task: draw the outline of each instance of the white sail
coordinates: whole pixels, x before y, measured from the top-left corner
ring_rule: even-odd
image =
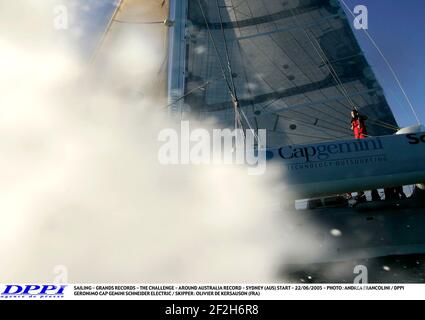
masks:
[[[168,52],[168,27],[166,23],[169,14],[168,1],[148,0],[121,0],[118,5],[103,36],[100,41],[92,59],[94,64],[101,67],[96,70],[106,69],[109,74],[108,81],[114,81],[116,89],[124,94],[133,96],[141,101],[151,99],[159,106],[166,104]],[[101,74],[100,78],[105,77]]]

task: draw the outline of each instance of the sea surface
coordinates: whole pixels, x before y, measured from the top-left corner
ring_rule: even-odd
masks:
[[[425,254],[416,255],[396,256],[341,262],[326,263],[293,267],[292,270],[286,270],[282,277],[287,281],[294,283],[340,283],[344,284],[353,283],[358,274],[354,272],[356,266],[365,266],[367,271],[368,283],[378,284],[382,283],[403,284],[421,284],[425,283]]]

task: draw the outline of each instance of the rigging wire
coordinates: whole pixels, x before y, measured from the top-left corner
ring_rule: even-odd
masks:
[[[310,126],[320,128],[338,133],[343,135],[347,135],[349,131],[348,128],[343,128],[345,127],[340,126],[341,129],[337,129],[335,128],[333,123],[329,122],[326,123],[330,123],[333,127],[329,127],[321,125],[319,127],[318,122],[325,122],[327,121],[325,120],[313,117],[315,121],[315,123],[309,123],[308,121],[297,118],[296,122],[300,122]],[[287,111],[297,113],[302,116],[306,116],[309,117],[307,115],[301,112],[294,110],[288,111],[290,110]],[[277,116],[289,119],[293,119],[293,118],[276,113]]]
[[[226,60],[227,64],[228,71],[230,78],[230,82],[232,90],[231,96],[234,109],[235,119],[235,128],[238,128],[239,125],[242,129],[243,127],[240,116],[239,111],[239,102],[234,81],[232,68],[231,66],[230,57],[228,49],[227,41],[223,25],[223,21],[221,11],[218,0],[216,0],[216,4],[220,22],[220,28],[221,30],[224,43]]]
[[[201,85],[195,88],[194,88],[183,95],[179,97],[172,102],[165,106],[164,107],[164,108],[168,108],[175,104],[176,103],[189,96],[195,92],[203,89],[210,85],[210,84],[216,80],[216,79],[212,80],[209,80],[207,81]]]
[[[334,131],[339,132],[343,133],[342,134],[346,135],[346,133],[345,131],[349,131],[347,130],[349,129],[341,126],[338,126],[344,131],[340,131],[329,128],[325,128],[325,129]],[[327,122],[330,123],[328,121],[314,117],[314,118],[316,121],[315,126],[320,127],[318,126],[317,125],[317,121]],[[281,99],[279,98],[275,99],[275,100],[263,108],[263,110],[268,107],[268,105],[270,105],[279,100]],[[308,114],[304,114],[298,111],[297,113],[307,117],[309,117],[309,115]],[[257,48],[258,46],[255,42],[251,41]],[[269,83],[268,85],[272,88],[270,89],[274,90],[274,89]],[[317,111],[317,109],[314,109],[311,107],[313,110]],[[263,81],[267,82],[264,78]],[[241,54],[242,56],[242,52],[241,50]],[[290,111],[292,110],[287,110]],[[344,96],[346,96],[345,94]]]
[[[216,4],[220,22],[220,26],[224,43],[226,57],[228,70],[230,76],[233,93],[233,97],[232,95],[233,100],[235,116],[235,126],[238,122],[241,128],[243,128],[240,114],[246,122],[249,128],[254,135],[255,139],[256,139],[258,144],[262,144],[258,136],[252,126],[249,120],[244,112],[240,107],[236,88],[233,76],[233,72],[230,57],[226,36],[223,24],[223,20],[220,6],[218,0],[216,0]]]
[[[370,120],[370,122],[376,122],[375,125],[390,129],[393,131],[397,131],[401,128],[399,128],[390,124],[385,123],[381,121],[375,120],[377,121]],[[344,90],[340,89],[337,86],[337,89],[349,102],[351,99],[344,87],[343,88]],[[281,100],[281,98],[277,98],[273,100],[273,101],[262,107],[263,112],[264,111],[276,102],[280,100]],[[329,70],[337,84],[339,83],[343,86],[342,82],[339,78],[336,71],[334,75],[331,70]],[[331,105],[324,103],[322,103],[338,113],[345,116],[345,114],[331,106]],[[351,111],[353,107],[346,106],[345,104],[341,103],[341,105]],[[328,63],[324,62],[322,56],[318,53],[322,59],[323,64],[327,64]],[[327,59],[329,66],[333,64],[328,60]],[[309,108],[313,109],[313,110],[317,111],[318,110],[310,106]],[[252,43],[258,47],[258,45],[254,44],[256,43],[251,40]],[[274,62],[271,63],[275,64]],[[326,97],[323,93],[322,94]],[[336,76],[337,78],[334,77]],[[288,110],[289,112],[289,107]]]
[[[352,107],[356,109],[355,105],[344,86],[338,75],[329,60],[326,56],[323,50],[318,43],[319,48],[322,50],[322,55],[314,44],[312,40],[310,35],[304,30],[304,31],[312,44],[317,53],[324,63],[329,69],[330,74],[334,77],[334,79],[339,87],[340,91],[347,100],[352,106]],[[232,81],[233,81],[233,73],[231,70],[230,60],[225,35],[224,33],[223,35],[226,46],[226,52],[228,67]],[[204,13],[203,13],[210,36],[212,39],[211,31],[209,27],[208,21],[207,21]],[[224,32],[222,21],[221,14],[219,11],[221,22],[221,27],[223,34]],[[249,123],[247,118],[245,114],[241,108],[238,110],[242,111],[245,120]],[[313,126],[317,131],[317,125],[315,126],[309,123],[305,122],[307,124]],[[304,114],[300,112],[296,112],[304,116],[309,116],[308,114]],[[323,129],[339,132],[336,130],[328,128]],[[217,5],[220,12],[219,5],[217,0]],[[276,100],[269,104],[271,104],[280,99],[276,99]],[[345,131],[340,133],[346,135]],[[276,115],[279,117],[284,117],[281,115]],[[213,45],[215,45],[213,38]],[[215,47],[217,53],[218,55],[218,51]],[[292,109],[287,111],[293,111]],[[391,129],[395,129],[392,126]],[[201,11],[203,11],[202,8],[201,6]]]
[[[296,19],[295,21],[295,16],[293,10],[291,10],[292,15],[296,25],[303,30],[309,41],[324,64],[328,69],[333,78],[336,82],[339,90],[347,100],[351,107],[351,109],[358,110],[358,108],[352,99],[336,71],[333,66],[331,62],[326,55],[322,47],[315,37],[312,39],[311,35],[303,28],[298,25]],[[370,119],[370,122],[373,122],[377,125],[391,130],[398,131],[400,128],[384,122]]]
[[[116,19],[116,15],[117,16],[125,0],[119,0],[114,12],[111,17],[99,42],[90,60],[90,65],[93,65],[104,42],[111,28],[113,23],[134,24],[167,24],[167,19],[163,21],[142,22],[138,21],[127,21]],[[185,94],[179,97],[175,101],[163,107],[167,108],[171,106],[175,103],[181,100],[197,91],[202,89],[209,85],[218,79],[212,79],[197,87],[191,90]],[[162,8],[165,4],[166,0],[164,0],[161,5]]]
[[[220,26],[224,43],[226,60],[227,60],[227,66],[230,77],[230,81],[232,86],[233,91],[233,95],[236,100],[238,99],[236,91],[235,83],[234,81],[232,68],[230,58],[227,40],[224,29],[223,24],[223,20],[218,0],[216,0],[216,3],[219,17],[220,21]]]
[[[378,45],[371,35],[367,30],[364,30],[364,32],[385,62],[397,83],[411,110],[419,126],[421,124],[421,122],[414,106],[410,98],[404,88],[401,82],[401,81],[392,65]],[[350,9],[344,0],[341,0],[342,3],[353,17],[356,17],[352,10]]]
[[[225,81],[233,102],[235,111],[235,128],[243,128],[242,119],[240,115],[239,103],[237,97],[236,88],[234,84],[232,70],[229,56],[227,56],[228,60],[227,62],[231,78],[231,82],[230,83],[227,77],[220,54],[217,47],[210,28],[208,20],[206,16],[200,0],[197,0],[198,4],[200,8],[203,18],[206,24],[207,30],[218,59],[222,75]],[[249,121],[247,123],[254,135],[258,143],[259,141],[258,136],[252,128]],[[221,28],[224,33],[224,30],[221,19]],[[242,112],[243,117],[247,120],[246,115]],[[226,50],[228,50],[227,45],[226,46]],[[220,19],[221,17],[221,11],[220,13]]]
[[[335,70],[320,45],[315,38],[318,47],[319,47],[321,51],[320,53],[317,48],[314,44],[312,39],[310,35],[303,29],[306,35],[316,52],[322,60],[322,61],[328,68],[330,73],[336,82],[338,87],[337,88],[347,100],[350,104],[352,108],[348,107],[347,108],[351,110],[357,108],[355,104],[351,98]],[[387,124],[382,121],[378,120],[371,120],[374,124],[396,131],[400,128],[394,126],[390,124]],[[281,99],[279,97],[273,101],[262,108],[264,110],[277,101]],[[258,47],[254,41],[250,41],[255,45]],[[332,107],[331,109],[337,111],[337,110]],[[318,110],[311,107],[311,108],[316,111]],[[338,110],[339,113],[343,114],[343,113]],[[301,111],[297,113],[302,114]],[[294,15],[293,11],[292,13],[293,17]],[[345,107],[347,107],[343,104],[341,104]],[[292,111],[289,108],[288,111]],[[294,22],[298,25],[296,21]]]
[[[292,17],[296,26],[304,32],[307,38],[317,54],[322,61],[324,66],[326,66],[328,70],[337,84],[337,88],[343,95],[349,103],[351,107],[351,109],[358,110],[358,108],[351,98],[351,97],[345,87],[338,74],[334,68],[331,62],[326,55],[322,47],[315,36],[313,39],[306,29],[301,27],[295,18],[294,12],[291,8]]]
[[[306,124],[317,127],[318,128],[322,128],[340,133],[344,135],[346,135],[345,129],[346,130],[348,131],[348,128],[343,127],[339,126],[344,131],[332,129],[327,127],[322,127],[317,124],[318,121],[326,122],[331,123],[327,121],[319,118],[318,117],[314,117],[306,113],[303,113],[299,111],[295,111],[288,109],[288,111],[292,111],[306,117],[309,117],[315,120],[315,125],[311,124],[304,121]],[[264,54],[271,62],[271,63],[285,75],[286,74],[282,71],[280,69],[274,61],[268,57],[256,43],[250,39],[250,42]],[[262,77],[260,78],[274,91],[276,91],[272,85],[268,83],[268,81]],[[277,98],[262,109],[263,110],[267,108],[269,104],[270,105],[281,99],[282,98]],[[243,58],[243,51],[244,50],[240,49],[242,58]],[[282,117],[279,113],[275,113],[278,117]],[[316,111],[318,110],[311,107],[309,107]],[[293,119],[289,118],[287,118],[291,120]],[[333,122],[332,125],[334,125]]]
[[[290,9],[294,21],[295,21],[295,25],[300,29],[301,29],[305,32],[306,32],[297,22],[297,20],[295,19],[295,15],[292,9]],[[337,84],[338,84],[342,85],[342,89],[346,90],[345,89],[341,81],[338,82],[339,79],[337,76],[336,82],[337,80]],[[295,37],[294,39],[298,44],[301,48],[301,46],[297,39]],[[311,38],[310,40],[308,33],[307,35],[308,39],[309,37],[310,43],[312,43]],[[322,57],[321,56],[323,64],[325,65],[326,63],[324,62]],[[334,75],[331,70],[329,70],[332,75],[334,76]],[[347,96],[348,100],[350,100],[350,98],[351,97]],[[325,95],[320,91],[325,97],[327,96]],[[332,68],[333,71],[336,71],[333,68]],[[345,96],[343,92],[341,92],[341,93]],[[336,77],[337,75],[337,73],[335,72]],[[353,102],[353,107],[355,107],[354,104]],[[317,49],[313,46],[316,50],[317,52]],[[332,66],[332,64],[329,65]],[[282,47],[281,49],[283,50]],[[276,27],[277,29],[277,26]],[[305,52],[305,49],[304,50]],[[319,55],[320,57],[320,54]]]
[[[246,88],[247,91],[251,101],[250,102],[251,108],[252,106],[252,112],[255,112],[255,110],[254,95],[249,85],[247,85]],[[244,58],[243,52],[241,46],[239,42],[237,42],[237,46],[240,54],[242,65],[246,65],[245,64],[247,60],[245,56]],[[243,72],[246,80],[248,84],[250,82],[248,74],[246,68],[243,68]],[[256,126],[257,130],[259,129],[257,120],[255,119]],[[238,22],[236,22],[237,24],[238,26]],[[242,107],[241,110],[243,110]]]
[[[320,44],[318,42],[316,38],[314,38],[314,41],[317,45],[323,55],[323,57],[317,50],[315,46],[316,51],[321,58],[324,59],[324,63],[329,67],[329,69],[335,80],[339,85],[345,97],[346,97],[352,108],[358,111],[358,108],[353,101],[347,90],[343,84],[340,78],[329,60]],[[371,119],[370,122],[374,123],[379,126],[389,129],[397,131],[401,128],[399,128],[390,124],[385,123],[379,120],[375,120]],[[304,31],[309,38],[310,42],[311,40],[310,35],[308,34],[306,30],[304,30]]]
[[[107,26],[100,40],[97,45],[91,58],[89,64],[92,65],[95,61],[103,45],[107,35],[108,34],[117,15],[121,8],[124,1],[125,0],[119,0],[119,2],[115,9],[114,13],[113,14],[108,22]]]
[[[235,5],[237,6],[233,5],[233,1],[231,1],[232,3],[232,9],[236,9],[238,8],[245,3],[249,1],[247,0],[241,0],[240,2]]]
[[[271,59],[264,52],[254,41],[250,40],[251,43],[263,53],[274,66],[279,70],[279,66]],[[277,101],[278,101],[283,98],[276,98],[270,103],[266,104],[266,106],[262,107],[263,111],[273,104]],[[319,119],[320,121],[329,122],[329,121],[314,117],[306,113],[305,116]],[[264,82],[273,90],[275,91],[275,89],[262,77],[261,77]],[[342,121],[334,116],[321,112],[323,113],[327,116],[333,118],[338,121]],[[317,109],[311,106],[307,107],[319,113],[320,113]],[[314,102],[311,99],[306,96],[306,98],[310,100],[310,102]],[[293,111],[289,107],[287,111]],[[339,127],[344,129],[346,128],[339,125]],[[283,71],[280,72],[287,76]],[[341,112],[339,112],[345,116],[347,116]],[[241,50],[241,54],[242,56],[242,52]],[[322,94],[326,97],[323,93]],[[331,108],[331,109],[335,110],[332,108]],[[302,112],[297,112],[300,113]]]
[[[206,16],[200,0],[196,0],[199,6],[204,20],[206,24],[207,30],[214,49],[217,55],[217,57],[223,78],[227,86],[227,88],[232,97],[233,97],[233,93],[232,88],[227,78],[227,77],[220,54],[217,47],[213,36],[210,27],[208,20]]]
[[[164,21],[145,21],[147,22],[139,21],[131,21],[115,19],[114,18],[113,22],[125,24],[165,24],[166,20]]]
[[[212,43],[214,49],[216,53],[219,64],[221,70],[222,76],[227,86],[227,88],[233,101],[235,101],[235,99],[231,84],[230,83],[227,78],[227,76],[221,58],[221,56],[218,49],[211,31],[209,23],[200,0],[196,0],[200,8],[204,21],[206,25],[208,34]],[[240,127],[238,126],[243,127],[239,114],[235,111],[235,128]]]
[[[381,121],[381,120],[369,118],[368,121],[374,123],[372,122],[377,122],[374,124],[376,124],[381,127],[389,129],[396,132],[401,129],[397,126],[395,126],[391,124]],[[343,103],[342,101],[338,101],[338,103],[342,105],[342,106],[348,110],[351,110],[351,108]],[[379,123],[379,124],[376,123],[380,122]]]
[[[306,126],[310,127],[310,128],[329,136],[330,137],[335,138],[339,138],[347,136],[348,134],[334,129],[321,126],[319,126],[312,124],[307,121],[301,119],[297,119],[296,122],[304,124]],[[278,116],[276,117],[294,121],[295,120],[291,117],[278,114],[275,115]],[[339,135],[331,134],[329,131],[332,131],[337,133],[341,135]],[[328,131],[323,131],[326,130]]]
[[[335,126],[335,124],[323,119],[310,115],[310,114],[292,110],[292,109],[288,108],[288,110],[284,110],[290,112],[295,112],[302,115],[303,116],[312,118],[317,121],[320,121],[329,123]],[[277,98],[270,102],[265,106],[261,109],[264,110],[269,107],[269,106],[282,99],[283,98]],[[276,91],[271,84],[268,83],[267,80],[262,77],[261,77],[264,82],[274,91]],[[344,130],[348,130],[349,129],[339,125],[337,126],[341,128]],[[342,131],[339,131],[324,127],[325,129],[340,132],[342,133]],[[255,42],[252,43],[255,45],[261,52],[261,50]],[[273,64],[274,65],[278,68],[278,66],[271,60],[270,60]],[[312,107],[308,107],[316,111],[318,111],[318,110]],[[334,118],[340,121],[340,119],[338,119],[332,116],[328,115],[329,116]],[[241,56],[243,56],[243,52],[241,49]],[[276,112],[276,113],[272,112],[275,114],[280,114]],[[316,124],[317,127],[321,127],[319,126]]]
[[[334,138],[339,138],[349,136],[348,132],[349,132],[348,128],[344,128],[341,126],[342,129],[337,129],[333,127],[329,127],[317,124],[324,121],[323,119],[319,119],[315,117],[311,117],[310,115],[297,111],[291,110],[291,112],[295,112],[299,114],[304,117],[309,117],[313,118],[316,122],[317,123],[312,123],[306,120],[299,117],[292,117],[283,115],[278,113],[274,113],[274,114],[277,118],[281,118],[285,119],[304,124],[312,129],[327,135]],[[334,132],[339,135],[337,135],[329,133],[330,130],[330,132]],[[328,132],[324,131],[327,130]]]
[[[238,10],[235,8],[238,8],[234,6],[233,0],[230,0],[232,5],[230,6],[233,10],[235,17],[237,27],[240,31],[240,27],[236,12],[238,12],[248,17],[250,17],[249,16],[242,13]],[[242,63],[243,64],[247,61],[246,57],[244,57],[242,48],[241,47],[240,42],[237,42],[237,46],[241,57]],[[255,104],[253,101],[253,94],[250,88],[248,87],[247,86],[247,90],[252,100],[251,105],[252,105],[253,113],[255,109]],[[242,108],[240,108],[246,122],[249,124],[249,119],[244,112]],[[243,69],[246,81],[249,82],[248,73],[247,75],[246,68]],[[258,131],[259,129],[258,122],[256,118],[254,118],[257,130]],[[245,0],[238,4],[238,7],[239,5],[248,0]],[[255,133],[253,130],[251,131]]]
[[[324,64],[328,66],[330,70],[332,70],[335,77],[334,79],[339,83],[344,95],[347,99],[351,106],[351,108],[346,106],[343,103],[342,105],[348,109],[352,108],[358,111],[358,108],[354,103],[349,94],[338,75],[329,59],[320,44],[317,40],[315,37],[314,40],[323,56],[318,52],[319,56],[323,59],[325,59]],[[380,126],[384,128],[390,129],[394,131],[398,131],[400,128],[391,124],[383,122],[384,121],[370,119],[369,121],[376,124],[378,126]],[[311,39],[309,35],[305,29],[304,31],[311,42]],[[315,46],[316,51],[317,53],[317,50]]]
[[[313,117],[308,114],[305,114],[299,111],[297,113],[307,117],[311,117],[315,119],[316,123],[315,124],[317,127],[317,121],[318,121],[326,122],[331,123],[325,120],[321,119],[317,117]],[[271,59],[269,59],[275,67],[279,70],[285,75],[286,74],[282,71],[281,71],[279,66]],[[262,108],[262,110],[264,110],[270,105],[279,100],[280,100],[280,98],[276,98],[273,102]],[[263,50],[254,42],[250,38],[250,42],[255,46],[261,51]],[[264,78],[263,80],[273,91],[274,89]],[[268,12],[270,13],[265,2],[263,1],[265,7]],[[349,129],[344,127],[340,126],[338,126],[344,130],[348,130]],[[318,110],[312,107],[308,107],[316,111],[318,111]],[[337,131],[329,128],[327,128],[326,129],[335,131]],[[264,53],[265,56],[268,57],[267,54]],[[252,12],[250,9],[251,14],[252,16]],[[250,6],[247,3],[248,7]],[[346,132],[342,133],[345,134],[345,133]],[[290,111],[292,110],[287,110]]]
[[[326,133],[322,130],[321,130],[317,128],[322,128],[328,130],[337,132],[345,136],[348,134],[344,131],[348,131],[348,128],[342,126],[338,126],[343,130],[335,130],[335,129],[318,125],[318,122],[326,122],[331,124],[334,125],[334,124],[329,122],[326,120],[316,117],[313,116],[307,113],[305,113],[289,109],[286,111],[290,112],[294,112],[297,113],[302,116],[309,118],[312,118],[315,122],[314,124],[301,120],[298,122],[304,123],[315,128],[315,130],[322,131],[320,132]],[[283,118],[291,120],[295,120],[293,119],[295,118],[285,117],[280,114],[276,112],[276,113],[272,112],[279,118]],[[272,101],[272,102],[267,104],[266,106],[262,108],[262,110],[266,109],[268,106],[276,102],[277,101],[283,99],[281,98],[277,98]],[[260,78],[274,91],[276,91],[271,84],[269,84],[267,80],[262,77]],[[255,45],[258,49],[258,45],[254,42],[250,41]],[[243,59],[243,51],[241,48],[241,55]],[[334,138],[340,138],[334,135],[333,135]],[[275,65],[275,64],[272,60],[271,62]],[[259,47],[260,51],[262,50]],[[313,109],[316,110],[317,112],[317,109]]]
[[[327,120],[312,116],[308,116],[310,115],[304,113],[297,110],[293,110],[289,109],[288,112],[292,112],[315,119],[316,123],[315,125],[317,125],[318,122],[323,122],[323,123],[331,125],[334,128],[340,128],[340,130],[335,130],[330,128],[324,127],[321,128],[326,128],[326,129],[335,131],[336,132],[345,133],[348,131],[350,131],[347,127],[340,125],[335,124],[335,123],[328,120]],[[315,111],[321,113],[317,109],[310,107],[311,108]],[[332,117],[330,115],[324,114],[327,115],[328,117]]]
[[[317,54],[321,59],[323,63],[327,68],[330,73],[336,82],[337,84],[338,89],[339,87],[341,93],[345,96],[347,100],[353,109],[358,110],[357,106],[353,102],[340,78],[330,62],[316,38],[312,39],[309,33],[303,27],[302,29],[303,31],[307,37],[314,49]],[[315,42],[317,44],[317,48],[315,44]]]
[[[211,31],[209,23],[200,0],[197,0],[197,1],[205,23],[206,24],[207,32],[209,36],[212,43],[214,49],[216,53],[219,64],[221,70],[222,76],[226,84],[226,85],[232,99],[233,101],[234,99],[233,91],[231,85],[228,80],[227,77],[220,54]],[[235,127],[238,127],[240,120],[237,114],[235,114]]]

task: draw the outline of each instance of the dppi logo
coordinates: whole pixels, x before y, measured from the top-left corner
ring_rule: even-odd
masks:
[[[425,134],[421,134],[419,137],[417,134],[408,134],[407,137],[409,141],[409,144],[416,145],[421,143],[425,143]]]
[[[31,296],[38,297],[49,297],[58,296],[60,297],[64,295],[64,291],[67,285],[7,285],[1,294],[2,297],[33,297]]]

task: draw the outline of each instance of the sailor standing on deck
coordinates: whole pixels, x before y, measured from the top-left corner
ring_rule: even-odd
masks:
[[[367,128],[365,122],[368,118],[367,116],[360,115],[358,111],[354,109],[353,109],[351,113],[351,129],[353,132],[356,139],[366,139],[368,136]],[[371,191],[372,195],[372,200],[375,201],[380,201],[381,199],[377,190],[373,190]],[[366,197],[363,191],[359,192],[358,191],[358,196],[355,198],[360,202],[364,202],[366,201]]]
[[[366,116],[360,115],[358,111],[356,110],[352,110],[351,114],[352,118],[351,123],[351,129],[353,132],[356,139],[363,139],[367,138],[368,135],[367,130],[365,123],[365,122],[368,118]]]
[[[368,118],[366,116],[360,115],[358,111],[354,109],[351,113],[352,118],[351,123],[351,129],[353,132],[356,139],[364,139],[368,137],[368,134],[365,122]],[[385,188],[385,200],[396,200],[405,199],[406,197],[403,191],[403,187],[398,187],[394,188]],[[381,199],[377,190],[372,190],[372,201],[380,201]],[[366,201],[365,198],[364,192],[359,192],[359,195],[357,196],[357,200],[362,202]]]

